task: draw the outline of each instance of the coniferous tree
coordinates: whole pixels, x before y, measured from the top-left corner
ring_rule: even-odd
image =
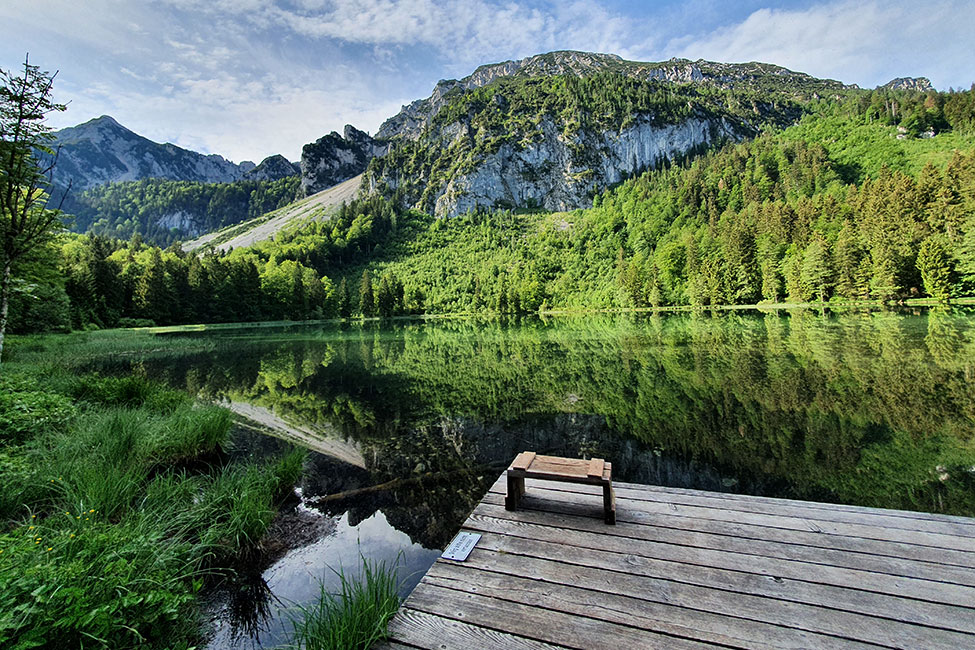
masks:
[[[832,271],[825,242],[816,236],[807,247],[802,257],[801,282],[803,295],[821,302],[825,302],[827,298],[831,284]]]
[[[351,314],[351,300],[346,279],[342,278],[336,291],[336,308],[339,316],[343,318],[348,318]]]
[[[376,310],[379,316],[383,318],[388,318],[394,315],[395,309],[395,297],[391,281],[388,274],[384,274],[381,279],[376,294]]]
[[[139,317],[149,319],[158,324],[168,323],[171,311],[172,297],[165,266],[159,248],[153,248],[147,263],[136,283],[134,298],[135,306]]]
[[[950,299],[953,272],[950,254],[943,240],[936,235],[925,239],[920,246],[917,257],[917,266],[922,278],[924,288],[929,296],[942,300]]]
[[[894,297],[900,289],[895,263],[892,252],[885,246],[881,245],[874,249],[872,256],[872,271],[870,279],[870,295],[874,298],[880,300],[888,300]]]
[[[367,268],[360,279],[359,291],[360,297],[360,311],[363,317],[370,317],[374,316],[376,307],[371,277]]]

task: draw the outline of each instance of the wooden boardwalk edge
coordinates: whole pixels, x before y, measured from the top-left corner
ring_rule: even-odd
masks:
[[[475,650],[481,648],[839,648],[975,648],[975,520],[934,515],[701,492],[616,483],[618,525],[602,523],[601,490],[593,486],[527,480],[522,510],[504,510],[504,477],[487,492],[462,528],[483,537],[465,563],[438,559],[390,623],[388,641],[376,647]]]

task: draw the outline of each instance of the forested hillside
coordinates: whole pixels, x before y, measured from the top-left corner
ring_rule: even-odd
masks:
[[[100,185],[87,190],[72,201],[71,210],[74,217],[72,228],[79,232],[87,232],[123,239],[139,234],[143,239],[164,247],[178,240],[183,240],[255,217],[288,204],[299,197],[300,176],[295,175],[277,180],[243,180],[227,183],[207,183],[153,178]]]
[[[732,144],[680,164],[642,174],[596,196],[590,209],[564,213],[471,212],[448,220],[398,208],[378,195],[351,203],[329,221],[316,222],[248,249],[198,255],[99,236],[70,236],[44,260],[33,262],[31,281],[55,298],[42,304],[23,295],[15,304],[13,327],[23,332],[51,322],[75,327],[116,325],[132,318],[171,323],[447,312],[527,312],[550,308],[594,308],[904,299],[918,297],[945,299],[975,294],[975,92],[927,93],[881,90],[816,101],[798,125],[782,130],[768,130],[752,141]]]

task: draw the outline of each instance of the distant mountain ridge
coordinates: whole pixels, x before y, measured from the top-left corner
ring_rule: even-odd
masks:
[[[216,213],[203,196],[222,196],[222,190],[185,190],[154,185],[131,189],[137,192],[152,191],[153,210],[128,217],[121,208],[134,202],[121,200],[128,191],[88,193],[79,227],[96,223],[107,232],[131,227],[165,240],[203,234],[215,223],[228,227],[255,216],[254,209],[280,203],[286,196],[310,196],[362,174],[361,195],[382,194],[399,206],[447,217],[478,209],[540,209],[560,211],[590,206],[595,195],[633,175],[709,150],[724,142],[748,140],[766,129],[780,129],[796,123],[815,102],[873,91],[766,63],[725,63],[674,58],[659,62],[627,61],[617,55],[574,51],[558,51],[478,67],[465,78],[438,81],[429,97],[411,102],[382,124],[374,137],[347,124],[342,134],[333,131],[304,146],[300,164],[272,155],[258,165],[248,162],[237,165],[217,155],[205,155],[142,138],[106,116],[55,133],[63,152],[55,183],[74,179],[74,192],[111,182],[151,178],[209,183],[258,182],[256,200],[238,204],[248,215]],[[917,93],[933,91],[928,78],[894,78],[877,91]],[[181,194],[179,209],[167,210],[166,196]],[[290,178],[288,186],[263,187]],[[246,188],[229,190],[235,196]]]
[[[639,62],[623,60],[619,55],[576,51],[555,51],[524,58],[480,66],[471,74],[460,80],[440,80],[429,98],[417,100],[402,107],[401,112],[382,123],[376,135],[378,139],[390,140],[398,137],[417,138],[430,121],[447,102],[447,95],[483,87],[502,77],[534,77],[571,74],[580,77],[602,72],[616,72],[637,80],[666,82],[676,84],[694,83],[731,90],[737,85],[753,83],[762,78],[773,75],[782,79],[787,79],[798,89],[805,87],[815,90],[854,88],[837,81],[820,79],[776,65],[756,62],[735,64],[676,58],[661,62]]]
[[[588,206],[593,195],[632,175],[729,140],[744,140],[769,127],[782,128],[800,119],[808,102],[857,89],[834,80],[817,78],[776,65],[755,62],[739,64],[673,59],[661,62],[627,61],[616,55],[570,51],[559,51],[480,67],[464,79],[438,81],[430,97],[413,102],[382,124],[376,138],[388,143],[389,152],[372,160],[363,181],[364,191],[393,196],[399,205],[447,217],[478,209],[513,208],[571,209]]]
[[[80,192],[105,183],[132,181],[151,178],[209,183],[226,183],[247,178],[277,180],[286,171],[277,159],[282,156],[271,156],[259,165],[249,161],[236,164],[217,154],[203,154],[168,143],[157,143],[130,130],[110,116],[104,115],[81,124],[54,132],[54,146],[61,148],[54,176],[54,185],[64,187],[71,183],[73,192]],[[291,166],[289,175],[295,175],[299,172]],[[274,168],[273,172],[267,172],[271,164]],[[265,171],[257,172],[263,167]]]

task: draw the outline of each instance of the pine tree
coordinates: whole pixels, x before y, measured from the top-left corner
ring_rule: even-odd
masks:
[[[371,277],[367,268],[361,277],[359,290],[360,296],[360,310],[363,317],[371,317],[375,315],[375,302]]]
[[[925,239],[920,246],[917,257],[917,267],[921,275],[924,287],[929,296],[941,300],[947,300],[951,294],[953,270],[951,258],[946,245],[940,236],[932,236]]]
[[[168,323],[169,319],[172,297],[170,293],[166,271],[159,249],[154,247],[147,264],[136,283],[134,301],[139,317],[151,319],[158,324]]]
[[[888,300],[894,297],[900,289],[897,277],[895,263],[891,252],[886,246],[879,246],[873,250],[871,255],[872,263],[872,273],[870,279],[870,293],[873,298],[880,300]]]
[[[383,318],[388,318],[394,315],[395,309],[395,297],[393,287],[390,278],[388,274],[384,274],[381,279],[379,285],[376,295],[376,309],[379,316]]]
[[[803,294],[822,302],[826,301],[831,284],[832,273],[826,245],[819,237],[814,237],[806,249],[802,257],[801,282]]]
[[[336,293],[336,307],[339,317],[346,318],[351,315],[351,300],[346,279],[343,277],[338,286]]]
[[[50,176],[57,161],[57,154],[47,146],[51,141],[50,128],[43,122],[49,114],[66,110],[66,106],[52,101],[51,95],[54,76],[33,65],[25,58],[22,77],[0,68],[0,359],[3,352],[14,266],[22,258],[33,250],[45,245],[62,229],[60,203],[52,210],[48,194],[42,190],[50,184]],[[48,163],[38,162],[37,153],[47,154]]]
[[[837,295],[847,298],[857,297],[857,284],[856,277],[858,268],[863,255],[862,250],[857,239],[852,222],[847,219],[839,232],[835,243],[833,256],[835,273],[835,287]]]

